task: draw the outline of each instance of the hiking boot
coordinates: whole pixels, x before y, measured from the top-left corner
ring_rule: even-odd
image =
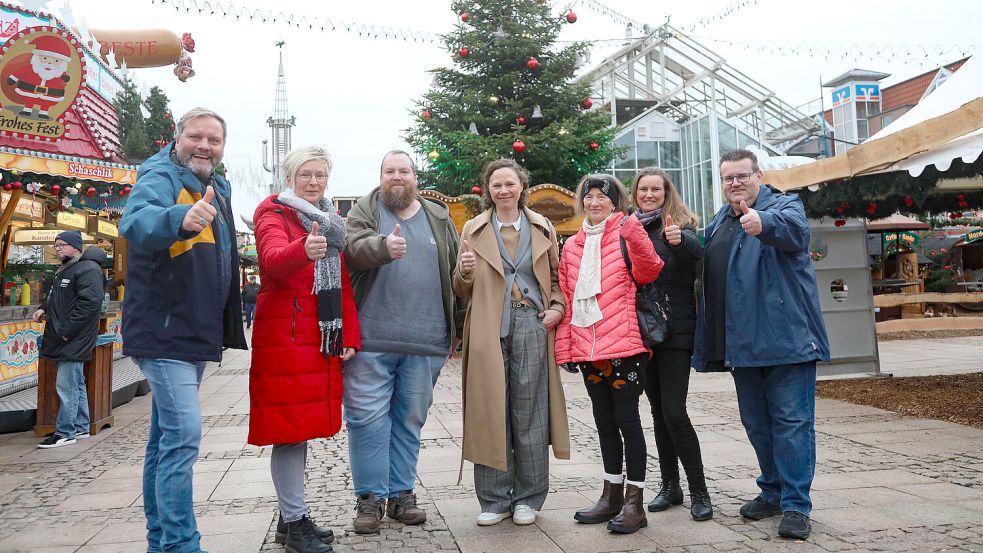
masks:
[[[77,439],[73,438],[68,438],[57,434],[53,434],[47,438],[40,443],[39,443],[37,447],[42,449],[55,448],[75,444]]]
[[[640,529],[647,526],[647,522],[643,500],[643,489],[632,484],[627,484],[625,491],[625,495],[623,508],[618,515],[611,519],[607,526],[608,530],[615,533],[628,534],[634,533]]]
[[[417,499],[415,494],[411,490],[398,493],[398,497],[388,499],[386,507],[386,514],[391,518],[405,524],[411,525],[416,524],[420,524],[426,521],[427,516],[425,511],[417,506]]]
[[[319,539],[315,532],[315,526],[309,516],[305,516],[300,519],[286,524],[287,528],[287,534],[285,546],[286,553],[332,553],[334,548],[324,543]]]
[[[613,484],[609,481],[605,479],[603,482],[603,488],[601,497],[592,507],[578,511],[574,515],[575,520],[585,524],[594,524],[606,522],[612,519],[621,511],[624,501],[623,483]]]
[[[385,499],[376,499],[374,492],[358,497],[356,508],[356,516],[353,522],[353,528],[356,534],[372,534],[379,533],[380,523],[383,516],[385,503]]]
[[[776,515],[782,514],[781,507],[769,502],[759,496],[754,499],[744,504],[739,511],[742,516],[754,520],[759,520]]]
[[[690,510],[692,518],[697,521],[704,521],[713,518],[713,511],[710,497],[706,488],[700,489],[693,489],[690,494],[691,502],[691,506]]]
[[[809,517],[801,513],[793,511],[787,511],[784,515],[778,527],[778,534],[782,537],[803,540],[807,539],[811,530],[811,526]]]
[[[653,500],[648,505],[648,511],[653,512],[657,512],[666,510],[674,505],[681,505],[683,502],[683,494],[678,480],[663,480],[660,490]]]
[[[287,524],[285,523],[281,514],[278,519],[277,527],[274,540],[276,544],[285,544],[287,539]],[[329,544],[334,541],[334,534],[332,529],[319,527],[314,523],[314,531],[316,536],[324,543]]]

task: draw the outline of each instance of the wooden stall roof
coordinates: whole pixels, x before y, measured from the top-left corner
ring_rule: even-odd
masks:
[[[575,215],[574,205],[575,199],[573,192],[554,184],[541,184],[529,188],[526,204],[529,208],[546,217],[552,221],[559,235],[569,236],[577,233],[582,223],[582,216]],[[423,196],[437,199],[447,204],[452,218],[459,232],[463,229],[464,224],[483,210],[483,201],[481,196],[470,194],[454,197],[447,196],[439,192],[430,190],[424,190],[420,192]]]

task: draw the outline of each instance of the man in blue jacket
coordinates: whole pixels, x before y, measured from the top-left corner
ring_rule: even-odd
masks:
[[[693,365],[699,371],[730,371],[734,378],[741,419],[757,457],[761,473],[757,480],[761,493],[739,509],[742,516],[756,520],[785,513],[777,531],[783,537],[806,539],[810,533],[811,487],[815,469],[816,453],[814,424],[816,361],[829,361],[829,348],[809,251],[811,233],[801,200],[796,195],[782,194],[761,183],[762,174],[753,152],[736,149],[721,156],[720,173],[726,204],[705,229],[707,238],[704,261],[703,292],[699,302]]]
[[[151,422],[144,466],[143,500],[147,523],[148,552],[200,553],[201,549],[192,503],[192,478],[201,438],[201,418],[198,391],[206,361],[221,361],[223,348],[247,349],[242,326],[241,300],[238,279],[239,262],[236,248],[229,182],[215,171],[223,156],[227,124],[215,112],[195,107],[178,121],[174,143],[140,165],[137,180],[120,223],[120,232],[128,241],[128,266],[122,328],[124,353],[133,357],[150,384],[152,395]]]

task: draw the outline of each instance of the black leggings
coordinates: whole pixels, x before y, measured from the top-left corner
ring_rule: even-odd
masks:
[[[620,475],[625,465],[629,481],[644,482],[647,460],[646,445],[639,414],[639,399],[644,386],[645,370],[648,353],[610,361],[618,366],[599,368],[590,362],[575,364],[582,372],[588,394],[591,399],[594,418],[598,433],[603,464],[606,473]]]
[[[657,349],[649,363],[646,377],[645,392],[651,405],[654,423],[655,439],[663,481],[680,481],[677,458],[681,461],[687,476],[690,490],[706,488],[699,441],[686,410],[686,402],[690,372],[690,351],[678,349]]]

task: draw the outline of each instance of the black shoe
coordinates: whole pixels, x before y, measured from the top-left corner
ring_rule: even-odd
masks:
[[[784,513],[783,517],[778,527],[778,534],[782,537],[803,540],[807,539],[810,534],[811,526],[809,517],[801,513],[793,511],[789,511]]]
[[[674,505],[681,505],[683,502],[683,493],[680,487],[678,480],[663,480],[660,490],[653,500],[648,505],[648,511],[653,512],[663,511]]]
[[[278,519],[277,527],[274,540],[276,544],[285,544],[287,539],[287,524],[285,523],[281,514]],[[314,523],[314,533],[322,542],[328,544],[333,543],[335,537],[332,529],[319,527]]]
[[[287,523],[287,534],[285,548],[285,553],[332,553],[334,548],[324,543],[315,535],[315,527],[312,521],[309,517],[305,516],[299,520],[293,522]]]
[[[38,448],[47,449],[60,447],[75,444],[77,439],[73,438],[68,438],[55,433],[50,436],[37,445]]]
[[[759,520],[776,515],[782,514],[781,507],[769,502],[759,496],[754,499],[744,504],[739,511],[742,516],[754,520]]]
[[[692,518],[697,521],[703,521],[713,519],[713,511],[710,497],[706,488],[701,489],[691,490],[691,508],[690,510]]]

